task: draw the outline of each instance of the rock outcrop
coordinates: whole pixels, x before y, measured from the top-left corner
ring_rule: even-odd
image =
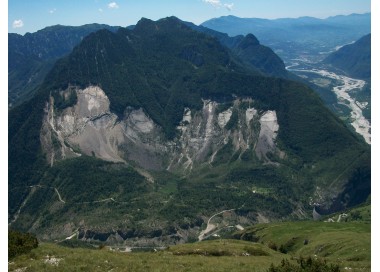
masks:
[[[186,172],[191,171],[196,164],[211,163],[225,150],[227,145],[232,144],[231,155],[240,155],[246,151],[250,152],[260,160],[269,161],[267,154],[279,152],[276,143],[277,132],[279,128],[275,111],[268,111],[260,113],[249,105],[254,101],[236,98],[231,107],[223,111],[219,110],[221,105],[214,101],[204,99],[202,110],[193,112],[190,108],[185,108],[182,121],[177,126],[178,136],[171,140],[166,139],[162,129],[140,108],[136,109],[127,107],[122,118],[111,112],[109,99],[103,90],[97,86],[90,86],[84,89],[76,89],[77,100],[76,104],[61,111],[55,109],[54,97],[50,97],[50,101],[46,105],[44,122],[41,132],[41,142],[48,159],[52,166],[54,161],[71,157],[79,156],[83,154],[114,162],[133,161],[145,170],[159,170],[166,169],[172,171],[180,170]]]

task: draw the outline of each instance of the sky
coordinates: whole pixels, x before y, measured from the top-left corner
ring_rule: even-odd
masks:
[[[310,16],[321,18],[337,15],[347,15],[353,13],[365,13],[371,11],[371,0],[365,0],[250,0],[8,0],[8,32],[23,34],[27,32],[34,32],[47,26],[59,24],[76,26],[91,23],[102,23],[110,25],[125,26],[136,24],[143,17],[154,20],[173,15],[183,20],[199,24],[209,19],[227,15],[251,18],[276,18]]]

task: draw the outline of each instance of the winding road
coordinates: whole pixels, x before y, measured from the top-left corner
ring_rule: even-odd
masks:
[[[228,212],[234,211],[239,209],[243,207],[245,205],[243,204],[240,208],[234,209],[226,210],[213,214],[207,221],[207,225],[206,229],[202,230],[198,237],[198,241],[201,241],[210,236],[211,234],[210,232],[214,230],[217,226],[211,223],[211,220],[216,216],[223,213]],[[230,227],[234,227],[238,229],[244,229],[242,226],[238,225],[234,226],[227,226]],[[219,230],[215,232],[215,233],[219,231]]]
[[[201,241],[205,239],[206,235],[216,228],[216,225],[212,224],[210,221],[216,216],[223,213],[236,210],[237,209],[230,209],[228,210],[224,210],[213,215],[208,219],[207,225],[206,229],[201,231],[200,235],[198,237],[198,241]]]

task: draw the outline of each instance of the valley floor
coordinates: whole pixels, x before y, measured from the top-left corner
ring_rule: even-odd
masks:
[[[309,73],[316,74],[324,78],[334,80],[337,82],[332,90],[336,95],[338,99],[338,103],[342,104],[346,106],[350,109],[350,120],[349,122],[353,127],[357,133],[361,135],[368,144],[371,144],[371,126],[369,121],[363,115],[363,110],[368,104],[368,102],[361,103],[354,98],[351,94],[352,91],[358,90],[362,90],[365,84],[365,81],[357,79],[346,77],[348,76],[339,75],[333,72],[322,69],[294,69],[293,66],[288,66],[289,71],[297,73]]]

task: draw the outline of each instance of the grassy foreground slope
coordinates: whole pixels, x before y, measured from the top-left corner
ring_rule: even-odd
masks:
[[[140,271],[266,271],[272,262],[279,263],[282,258],[281,254],[271,250],[260,244],[254,244],[250,242],[229,240],[221,241],[209,241],[172,247],[168,250],[151,253],[129,253],[113,252],[106,249],[101,250],[81,249],[74,249],[63,247],[53,244],[43,244],[29,254],[23,255],[13,260],[9,266],[10,271],[26,267],[26,271]],[[268,256],[245,256],[243,255],[247,250],[256,251]],[[224,251],[219,251],[221,246],[225,247]]]
[[[328,223],[324,222],[283,222],[285,223],[258,224],[234,235],[238,238],[256,240],[256,242],[239,240],[219,239],[173,246],[162,251],[152,252],[134,252],[130,253],[110,251],[106,248],[100,249],[69,248],[53,244],[43,243],[36,249],[27,254],[13,258],[9,264],[9,271],[15,271],[20,268],[24,271],[267,271],[271,264],[278,265],[283,259],[287,259],[292,263],[296,264],[296,259],[302,256],[326,260],[329,263],[339,265],[341,271],[371,271],[370,236],[370,224],[359,222]],[[273,249],[273,244],[277,245],[277,250]]]
[[[370,271],[371,255],[371,226],[369,223],[355,222],[346,223],[334,222],[308,222],[289,222],[266,224],[259,224],[246,229],[241,233],[241,239],[245,239],[254,240],[259,243],[262,243],[272,248],[277,248],[277,250],[291,256],[313,256],[317,258],[324,258],[329,262],[337,264],[342,268],[348,267],[353,271]]]

